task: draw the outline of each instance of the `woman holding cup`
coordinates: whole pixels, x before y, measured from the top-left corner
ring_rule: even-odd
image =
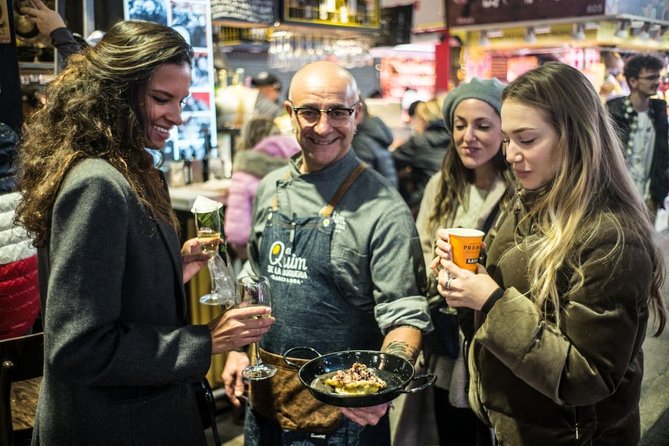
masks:
[[[494,234],[488,236],[487,270],[479,266],[478,275],[458,267],[451,260],[451,246],[445,232],[440,230],[433,270],[438,271],[438,289],[450,305],[480,311],[483,317],[469,351],[470,403],[479,417],[493,427],[499,444],[549,444],[553,445],[638,444],[640,435],[639,400],[643,366],[642,344],[645,337],[649,313],[655,313],[655,335],[662,332],[667,318],[661,295],[664,266],[645,207],[627,172],[620,143],[590,81],[572,66],[550,62],[519,77],[504,90],[501,112],[506,157],[521,188],[511,211],[503,217]]]
[[[451,136],[451,142],[439,172],[429,179],[416,221],[426,264],[429,268],[434,256],[434,246],[438,228],[453,228],[460,233],[473,232],[478,234],[479,242],[510,198],[513,182],[502,154],[502,138],[500,112],[503,84],[497,80],[481,80],[476,78],[450,91],[443,104],[444,121]],[[436,330],[424,337],[423,352],[424,368],[438,376],[434,391],[434,417],[440,444],[477,444],[477,418],[467,407],[465,362],[460,350],[460,327],[468,341],[473,334],[473,312],[468,309],[461,309],[458,316],[451,314],[444,300],[438,293],[436,275],[431,277],[431,314]],[[426,408],[422,406],[420,411],[411,410],[411,405],[424,405],[423,395],[407,396],[406,417],[413,413],[424,413]],[[406,441],[430,430],[421,428],[414,432],[409,430],[399,429],[399,435],[407,435]],[[478,444],[490,444],[488,429],[478,429],[485,432],[478,436]],[[479,255],[475,253],[467,265],[475,271]],[[422,416],[415,425],[424,424],[428,418]],[[411,426],[409,419],[404,418],[407,427]],[[470,247],[471,243],[465,242],[462,247]]]

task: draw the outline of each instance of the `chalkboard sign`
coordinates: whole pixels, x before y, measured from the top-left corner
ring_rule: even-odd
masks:
[[[211,16],[213,22],[236,22],[265,24],[270,25],[274,23],[277,17],[275,7],[278,2],[271,0],[256,0],[252,1],[244,0],[211,0]]]

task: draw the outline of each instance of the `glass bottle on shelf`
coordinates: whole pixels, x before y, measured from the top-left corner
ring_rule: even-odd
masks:
[[[232,76],[232,86],[234,86],[243,85],[245,72],[243,67],[242,69],[241,67],[235,70]]]
[[[302,2],[298,0],[291,0],[287,2],[288,7],[287,11],[288,19],[297,19],[302,18],[303,14],[302,15],[303,9]]]
[[[353,2],[357,3],[356,12],[357,12],[356,19],[357,24],[367,24],[368,22],[367,9],[367,5],[366,0],[353,0]]]
[[[322,0],[320,4],[319,5],[319,14],[318,16],[319,20],[326,21],[328,20],[328,1],[326,0]]]
[[[358,22],[357,11],[357,0],[347,0],[347,6],[349,18],[349,22],[355,23],[356,24],[360,22]]]
[[[218,87],[221,89],[225,89],[228,85],[228,70],[226,69],[220,69],[218,72]]]
[[[318,18],[319,4],[319,0],[302,0],[303,16],[305,19],[312,20]]]

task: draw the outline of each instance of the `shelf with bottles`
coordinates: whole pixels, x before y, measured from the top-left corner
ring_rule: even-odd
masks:
[[[314,24],[331,26],[376,29],[380,29],[379,0],[284,0],[283,5],[283,21],[305,24]]]

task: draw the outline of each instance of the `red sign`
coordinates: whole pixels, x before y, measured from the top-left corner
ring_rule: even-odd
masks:
[[[449,27],[457,27],[499,23],[540,20],[575,17],[605,15],[606,0],[446,0],[447,14],[447,22]]]

